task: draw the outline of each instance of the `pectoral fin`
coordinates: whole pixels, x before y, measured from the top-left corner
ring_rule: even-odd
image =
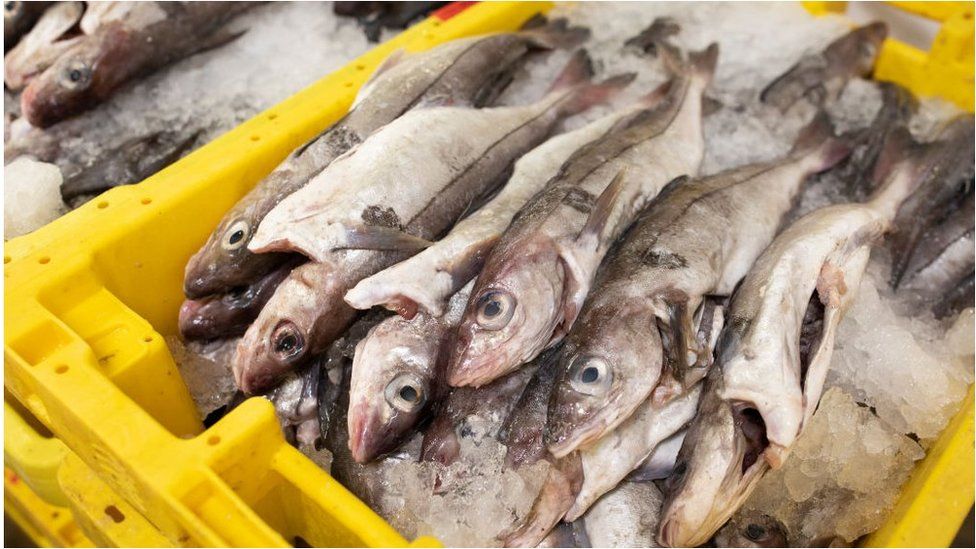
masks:
[[[345,234],[344,244],[335,249],[360,249],[367,250],[415,252],[431,246],[432,242],[397,229],[383,226],[361,225],[347,228]]]

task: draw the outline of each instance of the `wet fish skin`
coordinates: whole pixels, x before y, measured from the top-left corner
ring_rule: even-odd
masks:
[[[356,462],[365,463],[396,448],[429,415],[444,392],[445,387],[441,380],[446,344],[467,299],[469,288],[460,292],[452,298],[449,312],[442,318],[420,313],[410,320],[394,315],[374,327],[358,345],[353,361],[349,413],[349,447]]]
[[[888,32],[887,25],[881,22],[875,22],[853,30],[829,44],[823,51],[805,56],[795,65],[768,85],[760,94],[760,100],[784,112],[801,99],[806,99],[816,105],[821,105],[837,98],[850,78],[867,76],[873,68],[876,57]]]
[[[540,351],[558,342],[572,326],[598,265],[610,244],[626,227],[637,213],[670,179],[698,170],[704,148],[701,127],[701,96],[710,79],[718,56],[715,44],[684,65],[671,53],[664,58],[678,75],[669,86],[659,107],[642,111],[611,135],[580,150],[565,164],[558,175],[518,213],[489,256],[473,290],[448,368],[448,382],[453,386],[482,385],[534,358]]]
[[[55,2],[44,2],[6,1],[4,5],[4,52],[14,47],[23,35],[27,33],[47,8]]]
[[[716,533],[715,538],[716,546],[741,548],[752,547],[790,547],[787,528],[776,519],[768,515],[754,511],[750,512],[738,513]]]
[[[663,496],[654,483],[649,482],[624,482],[595,503],[581,519],[589,539],[594,547],[658,547],[655,539]]]
[[[517,211],[556,173],[561,165],[577,150],[608,132],[619,121],[644,105],[640,104],[609,114],[579,129],[552,137],[516,161],[512,176],[495,198],[461,221],[444,238],[412,257],[362,281],[346,295],[346,301],[358,309],[366,309],[378,305],[382,305],[408,318],[418,310],[438,316],[443,314],[447,300],[479,272],[488,254]]]
[[[956,315],[964,309],[973,305],[974,301],[974,282],[976,282],[976,273],[971,271],[955,282],[955,284],[952,289],[947,292],[933,308],[933,312],[936,318],[940,319]]]
[[[553,91],[534,105],[495,109],[433,108],[409,112],[373,135],[353,151],[332,163],[310,184],[281,202],[264,220],[248,246],[253,250],[298,250],[309,253],[330,270],[328,288],[309,293],[311,281],[292,290],[282,284],[245,335],[235,359],[234,370],[243,391],[254,392],[307,359],[307,352],[325,347],[351,319],[354,311],[341,298],[355,283],[419,251],[411,246],[400,247],[404,239],[409,244],[441,234],[456,221],[468,204],[506,178],[512,163],[524,152],[543,140],[559,120],[608,98],[630,80],[612,79],[604,83],[591,83],[584,53],[574,56]],[[362,184],[353,188],[330,185],[344,176]],[[312,214],[307,223],[294,220],[305,212]],[[321,231],[323,226],[334,228],[333,238]],[[368,245],[373,236],[372,245],[389,241],[393,246]],[[330,226],[329,214],[339,216]],[[392,218],[403,220],[391,227]],[[392,205],[389,196],[399,196]],[[405,196],[404,185],[412,191]]]
[[[304,261],[296,257],[251,285],[243,287],[233,293],[213,296],[199,300],[186,300],[181,307],[178,325],[182,338],[189,340],[208,340],[238,336],[243,334],[271,297],[279,284],[286,278],[293,268]]]
[[[208,240],[187,265],[183,290],[190,299],[225,292],[236,286],[248,284],[275,267],[284,258],[276,254],[254,254],[247,247],[263,218],[283,199],[303,186],[336,158],[360,143],[369,135],[410,109],[436,105],[483,106],[492,103],[526,55],[532,51],[557,47],[568,47],[586,36],[584,29],[547,27],[516,33],[502,33],[455,40],[421,53],[405,55],[400,50],[386,60],[359,92],[348,114],[317,137],[293,153],[253,189],[225,215]]]
[[[95,32],[82,38],[28,84],[21,97],[22,110],[26,119],[34,126],[45,128],[105,101],[125,83],[192,54],[221,45],[237,37],[222,28],[232,18],[257,4],[249,2],[191,2],[185,3],[141,2],[125,6],[125,14],[98,27]]]
[[[660,442],[649,456],[635,469],[627,476],[627,480],[639,482],[653,480],[662,480],[670,477],[676,462],[677,456],[686,434],[686,430],[681,430]]]
[[[560,347],[558,346],[545,351],[533,360],[531,367],[535,367],[535,372],[508,416],[499,433],[498,439],[507,447],[505,463],[507,467],[516,469],[524,465],[530,465],[544,458],[549,458],[543,439],[543,434],[547,420],[549,399],[557,378],[558,368],[557,358]]]
[[[718,346],[716,364],[707,377],[698,415],[691,424],[670,480],[659,540],[666,546],[691,546],[705,542],[738,509],[768,469],[780,467],[818,405],[829,365],[838,323],[853,300],[873,246],[888,228],[904,200],[919,188],[939,158],[938,147],[914,145],[905,131],[891,136],[878,162],[884,182],[867,202],[828,206],[808,214],[782,232],[763,252],[732,298],[726,326]],[[820,319],[820,314],[808,315],[811,303],[823,305],[820,334],[801,346],[804,319]]]
[[[66,2],[15,2],[20,13],[26,13],[43,4],[47,4],[49,9],[42,10],[32,27],[20,37],[19,41],[7,51],[6,43],[8,36],[14,36],[5,31],[4,86],[14,91],[20,91],[33,79],[39,75],[52,64],[65,52],[83,39],[79,36],[69,36],[70,32],[79,22],[85,10],[85,4],[81,2]],[[8,12],[5,6],[5,28]]]
[[[702,341],[697,341],[693,317],[707,295],[728,295],[773,237],[808,177],[836,164],[850,152],[846,144],[834,138],[827,115],[820,115],[801,133],[791,154],[776,161],[744,166],[695,181],[670,184],[642,214],[610,254],[598,274],[578,320],[567,337],[560,361],[560,378],[552,396],[546,434],[549,450],[558,458],[601,437],[623,423],[654,390],[654,398],[663,401],[700,380],[711,361]]]
[[[930,227],[920,239],[920,243],[906,265],[900,288],[918,291],[931,296],[936,302],[957,286],[957,282],[973,271],[974,265],[974,211],[973,188],[961,200],[961,205],[935,226]]]

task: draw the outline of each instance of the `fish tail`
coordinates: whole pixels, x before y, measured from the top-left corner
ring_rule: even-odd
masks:
[[[824,111],[820,111],[808,125],[802,129],[793,146],[791,154],[796,155],[817,154],[817,162],[813,168],[815,172],[823,171],[835,165],[847,157],[852,151],[851,145],[844,139],[835,136],[834,128],[828,115]]]
[[[665,42],[668,38],[679,33],[681,29],[680,25],[673,19],[669,17],[659,17],[654,19],[651,25],[635,36],[625,41],[625,47],[635,48],[644,53],[656,56],[661,44]]]
[[[692,74],[701,78],[707,83],[711,82],[717,65],[719,53],[719,48],[718,44],[713,42],[703,50],[689,53],[689,64]]]
[[[569,116],[584,111],[593,106],[608,101],[632,82],[636,76],[633,72],[616,75],[599,82],[592,82],[593,72],[592,61],[586,49],[580,49],[572,57],[563,69],[551,87],[550,93],[570,89],[571,91],[561,105],[562,114]]]
[[[566,18],[559,18],[549,21],[543,14],[537,14],[526,22],[522,28],[522,34],[529,38],[530,42],[537,47],[545,49],[570,49],[584,43],[590,36],[590,29],[580,26],[569,26]]]

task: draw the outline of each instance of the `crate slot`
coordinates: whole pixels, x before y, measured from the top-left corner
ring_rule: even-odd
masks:
[[[40,321],[27,330],[7,340],[8,348],[19,358],[30,366],[36,366],[46,361],[51,357],[57,354],[63,349],[71,345],[76,341],[72,334],[61,325],[52,319],[45,319]]]

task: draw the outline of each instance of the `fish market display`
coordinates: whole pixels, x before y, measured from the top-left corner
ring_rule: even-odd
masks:
[[[21,106],[25,118],[34,126],[47,127],[105,101],[121,86],[130,80],[200,51],[219,46],[240,36],[223,28],[232,17],[257,4],[246,2],[107,2],[92,4],[80,23],[85,34],[63,52],[29,82],[21,97]]]
[[[363,278],[412,255],[453,224],[470,203],[505,180],[514,160],[546,138],[558,121],[606,100],[630,81],[627,75],[592,84],[588,58],[582,50],[575,55],[544,98],[529,106],[482,109],[439,107],[410,111],[378,131],[349,153],[333,162],[304,187],[279,203],[262,221],[248,247],[254,252],[293,251],[309,256],[315,263],[298,268],[284,281],[246,333],[233,367],[241,388],[248,393],[259,390],[330,343],[350,321],[354,312],[342,299],[347,290]],[[288,284],[298,270],[303,280],[301,289]]]
[[[867,79],[890,44],[884,22],[852,29],[842,17],[810,17],[797,5],[736,3],[559,3],[548,21],[533,17],[520,31],[461,38],[423,52],[392,54],[363,87],[345,117],[293,153],[223,218],[187,267],[178,327],[188,343],[166,338],[207,426],[253,394],[272,401],[285,439],[346,487],[409,540],[430,534],[447,546],[619,547],[696,546],[736,547],[850,546],[888,522],[905,485],[972,389],[974,356],[974,118],[935,98],[917,98],[901,86]],[[90,18],[80,34],[45,14],[17,47],[22,51],[101,32],[107,5],[71,12],[57,4],[63,20]],[[206,128],[189,122],[168,127],[158,146],[124,146],[112,164],[147,164]],[[48,129],[46,163],[67,155],[79,121],[111,104]],[[124,173],[79,159],[94,175],[65,178],[64,195],[77,202],[100,190],[95,173]],[[374,32],[385,24],[379,4],[337,4],[325,12],[349,12]],[[51,167],[25,160],[7,170],[25,180],[43,172],[45,184],[57,181]],[[11,139],[41,141],[7,109]],[[21,53],[11,68],[32,87],[32,62]],[[242,17],[239,28],[255,29],[254,12],[291,9],[272,3]],[[433,2],[396,6],[406,20]],[[140,127],[134,144],[157,135]]]
[[[453,386],[479,386],[513,370],[559,340],[570,330],[589,288],[592,276],[610,244],[626,227],[638,210],[672,179],[697,172],[704,148],[701,126],[701,97],[714,72],[719,49],[714,45],[704,51],[691,54],[686,62],[678,59],[675,51],[665,56],[676,76],[664,88],[660,105],[637,112],[612,133],[573,155],[552,181],[521,210],[489,256],[473,290],[448,367],[448,382]]]
[[[408,55],[398,51],[385,61],[359,93],[349,113],[321,135],[295,152],[226,214],[212,235],[187,266],[184,288],[187,296],[193,299],[228,291],[238,286],[250,284],[285,260],[282,254],[254,254],[247,247],[264,217],[286,197],[303,186],[341,154],[356,146],[367,136],[410,109],[435,105],[486,105],[510,80],[510,74],[529,51],[535,49],[571,46],[587,36],[584,29],[554,25],[516,33],[502,33],[452,41],[426,52]]]

